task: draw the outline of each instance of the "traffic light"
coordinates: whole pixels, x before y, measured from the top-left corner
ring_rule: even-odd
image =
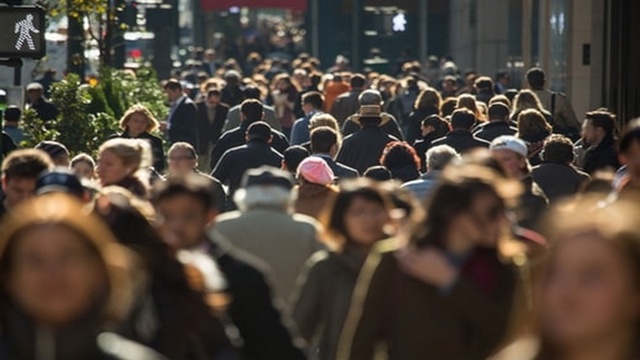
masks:
[[[16,7],[2,6],[0,9],[0,33],[4,36],[3,41],[0,41],[0,58],[32,58],[36,59],[41,58],[46,55],[45,26],[45,11],[41,7],[33,6],[22,6]]]

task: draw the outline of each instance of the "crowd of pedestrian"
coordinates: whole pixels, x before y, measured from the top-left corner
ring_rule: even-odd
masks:
[[[508,72],[492,78],[473,72],[459,75],[453,62],[405,63],[399,75],[351,72],[343,58],[325,72],[317,59],[303,53],[290,62],[259,59],[250,70],[217,62],[197,86],[188,89],[181,74],[162,82],[170,112],[166,119],[159,119],[141,104],[130,107],[109,139],[91,154],[74,154],[52,138],[31,149],[16,148],[26,135],[20,128],[21,110],[13,105],[4,111],[2,181],[0,204],[0,359],[393,359],[636,359],[640,354],[640,232],[636,224],[640,214],[640,121],[619,121],[611,110],[599,108],[577,117],[566,95],[548,90],[544,71],[534,67],[526,73],[526,89],[510,89]],[[44,121],[58,116],[39,85],[33,84],[26,88],[32,106]]]

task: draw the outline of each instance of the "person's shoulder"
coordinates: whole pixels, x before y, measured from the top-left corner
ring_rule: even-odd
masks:
[[[242,213],[239,211],[230,211],[232,212],[228,212],[218,215],[215,220],[216,224],[216,230],[221,231],[219,230],[224,230],[223,228],[238,221],[242,216]]]
[[[145,132],[143,136],[147,139],[151,141],[153,143],[162,143],[162,139],[158,136],[154,134],[147,132]]]
[[[422,185],[427,181],[424,179],[420,178],[418,179],[403,183],[401,186],[401,188],[409,189],[417,187]]]
[[[321,250],[314,253],[307,261],[306,266],[309,270],[309,275],[316,274],[316,275],[324,273],[328,271],[331,272],[335,269],[335,265],[336,255],[328,250]]]
[[[319,225],[317,221],[313,218],[307,215],[297,213],[292,215],[292,219],[294,223],[295,223],[302,228],[305,228],[312,231],[316,231],[319,229]]]
[[[241,145],[229,148],[230,149],[226,150],[222,156],[224,158],[228,158],[230,159],[245,153],[250,150],[249,149],[248,147],[246,144],[242,145]]]
[[[479,145],[481,145],[485,147],[489,147],[491,143],[487,140],[479,137],[475,135],[472,135],[475,142]]]
[[[343,148],[344,146],[344,145],[352,143],[354,140],[355,138],[356,140],[360,133],[359,131],[346,136],[343,140]]]
[[[183,104],[196,108],[197,108],[197,105],[195,101],[189,97],[186,97],[184,101],[183,100]]]
[[[439,145],[447,144],[446,143],[448,139],[448,137],[446,134],[445,136],[435,139],[431,142],[431,147]]]

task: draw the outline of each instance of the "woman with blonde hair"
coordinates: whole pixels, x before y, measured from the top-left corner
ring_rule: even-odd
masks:
[[[513,121],[517,121],[519,116],[521,112],[525,110],[532,109],[536,110],[543,115],[545,119],[549,124],[553,125],[553,116],[549,112],[545,110],[540,100],[537,95],[533,91],[524,89],[520,91],[515,97],[512,104],[513,110],[511,118]]]
[[[520,112],[520,113],[517,119],[517,127],[518,131],[516,136],[526,142],[528,147],[528,157],[529,161],[532,166],[539,165],[542,161],[540,154],[543,148],[545,142],[552,133],[552,128],[545,118],[542,113],[534,109],[527,109]]]
[[[151,152],[148,143],[142,140],[116,138],[109,140],[100,146],[98,159],[97,174],[102,187],[113,185],[122,187],[130,191],[139,197],[146,198],[148,194],[150,176]]]
[[[106,359],[125,343],[120,336],[113,334],[127,331],[126,322],[145,279],[134,270],[137,262],[134,255],[118,244],[108,228],[79,202],[67,194],[48,194],[25,202],[7,214],[0,226],[0,317],[2,359]],[[157,358],[158,355],[145,347],[139,358]],[[139,345],[126,340],[126,345],[142,349]]]
[[[139,104],[135,104],[126,111],[120,121],[120,127],[123,131],[122,133],[114,136],[111,138],[141,139],[147,141],[151,147],[153,158],[153,166],[155,171],[159,173],[163,172],[165,168],[165,157],[162,138],[152,134],[159,128],[159,123],[149,109],[143,105]]]

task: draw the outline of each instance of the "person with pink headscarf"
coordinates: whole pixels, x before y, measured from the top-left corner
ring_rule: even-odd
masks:
[[[334,185],[335,181],[335,176],[332,170],[324,160],[318,157],[309,157],[301,162],[297,170],[297,176],[299,183],[295,190],[297,191],[297,198],[294,205],[295,212],[306,215],[318,219],[328,202],[332,201],[336,196],[338,192],[337,187]]]

